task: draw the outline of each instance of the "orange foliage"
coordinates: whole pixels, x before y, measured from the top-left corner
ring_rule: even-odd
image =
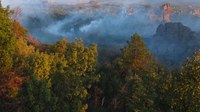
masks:
[[[13,31],[14,33],[16,38],[21,38],[25,39],[27,37],[26,33],[27,35],[27,30],[22,27],[24,26],[20,26],[22,25],[18,22],[14,20],[13,23],[14,28],[13,26]]]
[[[3,97],[5,101],[6,99],[10,100],[14,98],[16,98],[25,78],[23,77],[21,77],[15,74],[17,73],[14,72],[9,72],[9,73],[1,75],[0,76],[0,96],[2,99]]]
[[[20,38],[24,39],[26,41],[30,44],[34,46],[39,46],[40,44],[40,42],[31,36],[27,34],[27,30],[22,27],[24,26],[21,26],[21,24],[15,20],[14,19],[13,24],[14,28],[13,31],[15,35],[15,37],[19,39]]]
[[[40,44],[40,42],[36,39],[30,35],[29,35],[27,39],[27,42],[32,45],[35,46],[39,46]]]

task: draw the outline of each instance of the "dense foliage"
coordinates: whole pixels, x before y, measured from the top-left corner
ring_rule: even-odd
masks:
[[[86,47],[81,39],[76,39],[70,43],[65,38],[53,44],[41,44],[39,43],[28,35],[26,30],[16,21],[11,19],[9,8],[3,8],[0,4],[0,111],[3,112],[83,112],[87,111],[96,112],[108,112],[112,111],[117,112],[184,112],[200,112],[200,51],[197,51],[194,56],[181,66],[180,69],[170,71],[161,67],[145,44],[141,37],[137,34],[133,35],[130,41],[127,42],[128,45],[121,49],[121,55],[115,57],[108,60],[98,62],[98,55],[97,46],[94,44]],[[108,56],[105,53],[100,55]]]

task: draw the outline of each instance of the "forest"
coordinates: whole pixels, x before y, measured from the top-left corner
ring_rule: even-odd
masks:
[[[193,51],[193,56],[189,57],[178,67],[171,68],[160,63],[145,43],[145,42],[140,35],[136,33],[127,40],[126,46],[122,47],[119,54],[111,56],[112,52],[108,52],[98,49],[98,44],[85,45],[83,39],[76,39],[72,42],[70,42],[65,38],[58,41],[53,44],[48,44],[42,43],[29,35],[28,32],[18,21],[11,19],[10,15],[13,14],[9,7],[3,8],[0,4],[0,112],[200,112],[200,50]],[[106,59],[102,59],[102,57],[107,57]]]

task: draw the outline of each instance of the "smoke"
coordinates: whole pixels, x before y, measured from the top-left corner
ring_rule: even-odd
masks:
[[[126,4],[135,3],[152,4],[160,4],[167,3],[183,5],[195,5],[199,6],[200,5],[200,1],[198,0],[122,0],[124,1],[118,0],[2,0],[3,7],[4,6],[10,5],[11,7],[18,6],[23,6],[25,4],[39,4],[47,2],[49,3],[56,4],[75,4],[80,3],[93,1],[102,2],[108,2],[124,4],[124,3]]]
[[[141,35],[154,55],[159,61],[171,66],[179,66],[185,59],[187,57],[192,55],[193,51],[200,48],[200,40],[197,34],[192,31],[194,31],[200,34],[200,0],[2,0],[3,7],[4,6],[10,5],[11,9],[22,9],[22,17],[17,19],[29,32],[32,36],[45,43],[53,43],[62,38],[65,37],[70,41],[74,41],[74,38],[79,37],[84,39],[85,44],[96,43],[98,44],[100,51],[100,58],[104,60],[110,56],[113,59],[120,51],[119,49],[126,45],[126,41],[130,39],[130,36],[137,32]],[[160,26],[161,32],[156,32],[157,26]],[[180,22],[184,25],[178,24],[172,22]],[[183,25],[190,27],[191,30],[183,26]],[[163,23],[168,23],[162,28]],[[157,35],[160,33],[164,35]]]
[[[181,5],[200,5],[200,1],[198,0],[139,0],[141,4],[142,3],[155,4],[160,4],[167,3]]]
[[[130,38],[130,36],[136,32],[140,34],[144,37],[150,37],[155,34],[156,29],[159,24],[163,22],[163,14],[167,22],[171,21],[174,22],[181,22],[186,25],[190,27],[194,30],[200,32],[199,26],[200,22],[199,16],[192,15],[190,10],[188,11],[184,8],[179,10],[181,11],[185,11],[188,15],[182,14],[172,14],[179,11],[177,9],[172,13],[170,8],[163,10],[162,5],[165,3],[169,3],[184,6],[185,4],[194,5],[185,7],[190,8],[197,5],[200,5],[200,0],[135,0],[96,0],[96,2],[89,2],[92,0],[2,0],[3,6],[10,5],[11,8],[19,7],[22,8],[23,12],[21,20],[19,20],[24,27],[28,29],[30,34],[41,41],[47,43],[51,43],[56,41],[64,37],[69,38],[67,39],[72,40],[76,37],[81,37],[88,43],[94,42],[100,45],[105,45],[103,44],[112,45],[118,45],[120,46],[124,44],[126,40]],[[195,21],[196,25],[193,25]]]

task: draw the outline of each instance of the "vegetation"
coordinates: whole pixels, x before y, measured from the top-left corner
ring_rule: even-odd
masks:
[[[127,42],[128,45],[121,49],[121,55],[117,56],[109,60],[98,62],[98,55],[97,46],[94,44],[87,46],[83,45],[83,40],[77,39],[70,43],[65,38],[53,44],[49,45],[45,44],[41,44],[31,39],[26,30],[16,21],[11,19],[9,8],[3,8],[0,4],[0,89],[0,111],[3,112],[84,112],[88,111],[95,112],[108,112],[112,111],[117,112],[192,112],[200,112],[200,51],[197,51],[186,63],[182,64],[181,68],[177,70],[167,71],[169,70],[161,67],[147,47],[141,37],[137,34],[133,35],[130,41]]]

